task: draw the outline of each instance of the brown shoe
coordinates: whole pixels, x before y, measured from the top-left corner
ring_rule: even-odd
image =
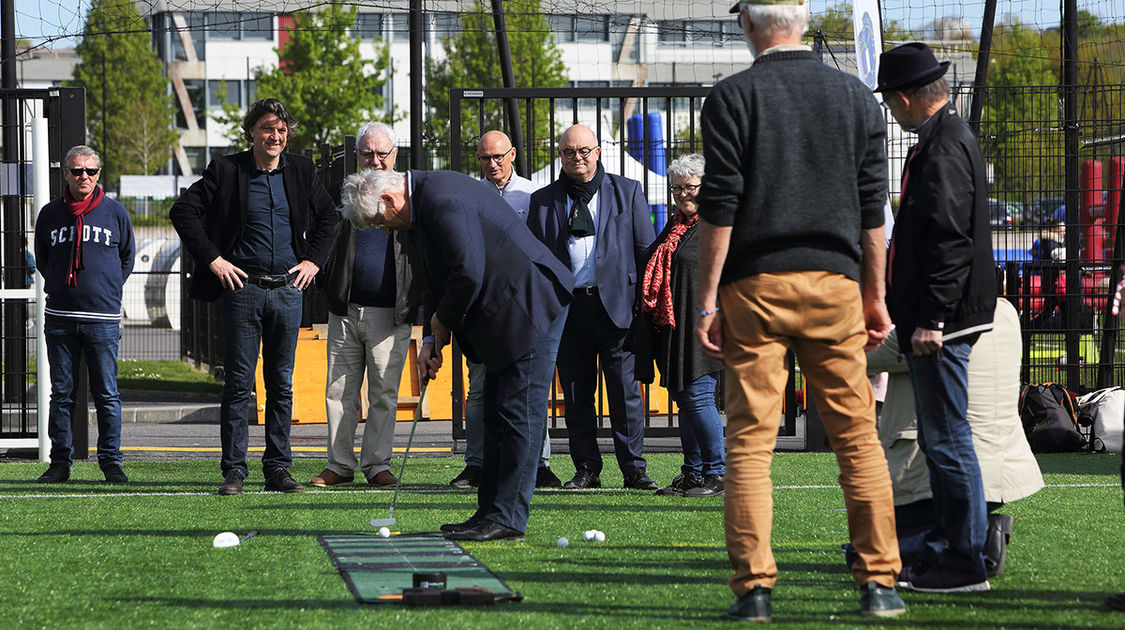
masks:
[[[325,487],[351,483],[355,477],[351,476],[342,476],[327,468],[321,473],[309,482],[309,486],[320,487]]]
[[[369,480],[369,485],[383,487],[392,487],[398,485],[398,479],[388,470],[383,470],[376,474],[373,478]]]

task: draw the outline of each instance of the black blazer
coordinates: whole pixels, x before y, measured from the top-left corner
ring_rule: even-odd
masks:
[[[598,213],[594,256],[600,298],[608,314],[618,328],[629,328],[632,321],[634,298],[638,276],[638,260],[654,239],[654,231],[649,207],[637,181],[606,173],[598,192]],[[568,246],[569,228],[566,193],[560,182],[556,181],[532,194],[527,220],[528,226],[536,237],[545,244],[569,270],[571,266]]]
[[[209,263],[221,255],[227,259],[240,243],[245,222],[249,178],[257,170],[250,150],[213,159],[200,179],[185,191],[170,209],[169,216],[184,245],[195,261],[189,293],[195,299],[214,301],[221,296],[223,289],[218,279],[209,269]],[[298,260],[309,260],[321,268],[325,266],[335,238],[338,215],[333,201],[319,181],[313,162],[298,155],[283,153],[283,178],[290,211],[294,251]]]
[[[447,171],[410,171],[411,234],[418,246],[427,283],[425,326],[433,314],[456,334],[465,355],[495,371],[503,369],[531,350],[572,299],[573,275],[531,232],[509,205],[490,186],[463,174]]]

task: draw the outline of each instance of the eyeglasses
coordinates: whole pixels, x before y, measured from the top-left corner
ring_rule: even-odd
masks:
[[[485,165],[491,162],[495,162],[498,164],[511,153],[514,148],[513,147],[502,153],[490,155],[477,155],[478,162],[482,165]]]
[[[700,184],[686,184],[684,185],[680,185],[670,186],[670,191],[676,195],[684,193],[693,193],[700,188]]]
[[[100,172],[100,168],[68,168],[69,172],[74,176],[77,177],[81,176],[84,171],[87,176],[92,177],[96,176]]]
[[[573,159],[576,155],[583,159],[589,156],[594,150],[598,148],[597,146],[593,147],[583,147],[576,149],[571,148],[559,149],[559,154],[568,159]]]
[[[357,152],[361,158],[370,160],[376,156],[380,162],[385,161],[394,151],[394,149],[387,151],[381,151],[361,150]]]

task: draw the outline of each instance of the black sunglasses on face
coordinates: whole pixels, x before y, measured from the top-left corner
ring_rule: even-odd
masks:
[[[361,150],[357,152],[363,159],[370,159],[377,156],[380,161],[383,161],[387,159],[393,151],[393,149],[390,151],[379,151]]]
[[[93,177],[100,173],[100,168],[68,168],[69,172],[76,177],[81,176],[84,171],[88,176]]]

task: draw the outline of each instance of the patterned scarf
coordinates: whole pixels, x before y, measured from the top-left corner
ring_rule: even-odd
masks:
[[[83,217],[99,204],[103,197],[103,191],[98,185],[87,199],[79,201],[74,199],[68,185],[64,190],[64,200],[75,221],[74,231],[72,235],[72,248],[66,286],[77,287],[78,272],[84,268],[81,247],[84,227],[83,222]]]
[[[642,293],[642,309],[649,314],[654,324],[658,326],[668,325],[676,328],[671,287],[672,259],[683,235],[698,222],[698,213],[688,218],[681,212],[677,212],[672,221],[672,227],[664,240],[658,245],[646,266],[643,278]]]
[[[570,235],[577,237],[583,237],[595,234],[595,225],[589,209],[588,203],[600,187],[605,175],[604,169],[599,159],[596,165],[596,171],[594,176],[589,182],[581,182],[573,179],[564,172],[560,174],[560,180],[568,197],[573,200],[569,222]]]

